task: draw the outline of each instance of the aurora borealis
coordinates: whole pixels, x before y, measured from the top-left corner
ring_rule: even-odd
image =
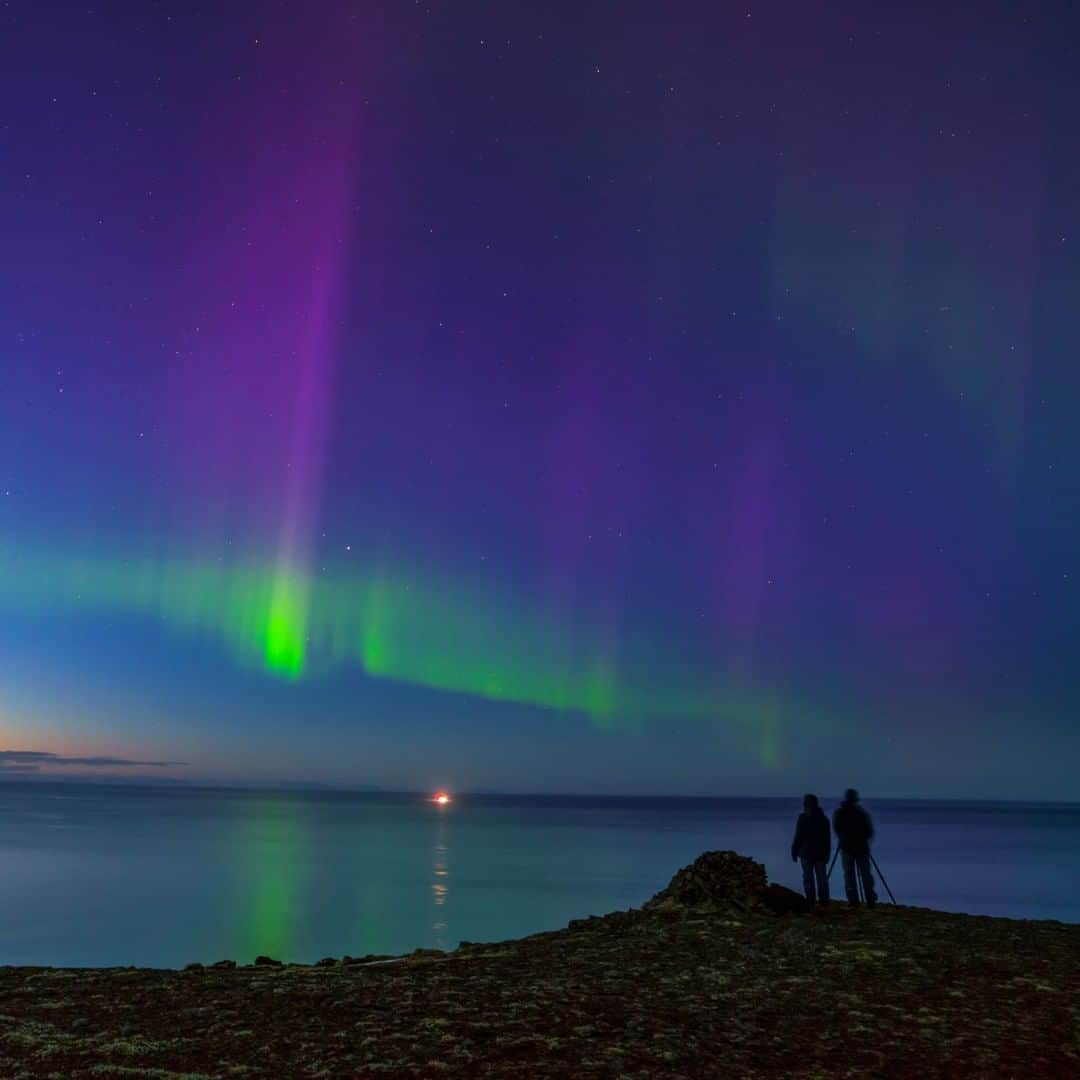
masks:
[[[0,729],[5,750],[186,764],[169,777],[545,791],[765,793],[847,782],[889,794],[1076,798],[1078,498],[1078,200],[1076,18],[1065,5],[986,5],[978,14],[859,4],[442,6],[327,3],[7,6],[3,12],[4,303],[0,309]]]

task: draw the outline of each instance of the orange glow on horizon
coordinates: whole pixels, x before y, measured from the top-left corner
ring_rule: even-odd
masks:
[[[444,791],[436,792],[431,801],[438,805],[447,805],[452,801],[450,795]]]

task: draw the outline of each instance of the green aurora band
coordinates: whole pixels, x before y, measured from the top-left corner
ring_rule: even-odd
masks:
[[[611,634],[586,637],[580,628],[500,597],[480,583],[465,584],[398,566],[379,566],[364,573],[311,575],[264,560],[128,557],[40,549],[32,554],[0,546],[0,608],[28,614],[118,615],[154,620],[169,631],[216,640],[237,663],[291,681],[315,677],[341,665],[360,666],[369,676],[489,700],[586,715],[596,728],[634,732],[650,720],[677,719],[746,729],[763,764],[779,764],[781,716],[791,717],[776,695],[761,689],[729,689],[707,684],[682,661],[655,648],[616,649]]]

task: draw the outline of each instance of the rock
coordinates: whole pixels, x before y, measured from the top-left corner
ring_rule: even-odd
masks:
[[[228,960],[221,960],[212,964],[210,968],[221,970],[228,970],[235,969],[237,965],[235,961],[226,959]]]
[[[423,948],[418,948],[408,955],[408,960],[427,960],[439,958],[440,959],[445,956],[445,952],[441,949]]]
[[[204,964],[197,962],[193,962],[185,966],[183,970],[190,972],[196,972],[205,970]]]
[[[760,896],[761,901],[766,908],[776,914],[805,914],[811,910],[811,906],[808,900],[801,894],[776,883],[771,883],[763,890]]]
[[[336,958],[332,957],[324,957],[316,962],[314,966],[319,967],[325,967],[336,966],[338,962]]]
[[[661,908],[680,908],[734,904],[745,905],[757,902],[766,889],[767,879],[764,867],[754,860],[731,851],[705,852],[691,864],[676,873],[667,887],[644,904],[645,911]]]
[[[644,917],[641,910],[632,909],[625,911],[616,911],[603,916],[589,916],[585,918],[571,920],[566,927],[571,931],[586,930],[621,931],[634,924]]]
[[[282,967],[284,966],[282,961],[264,955],[260,955],[255,958],[254,963],[255,966],[266,967]]]

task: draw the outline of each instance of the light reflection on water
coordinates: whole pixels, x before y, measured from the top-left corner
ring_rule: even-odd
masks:
[[[446,906],[449,892],[448,850],[446,840],[445,807],[439,807],[439,817],[436,827],[433,854],[433,881],[431,887],[432,898],[435,909],[435,920],[432,925],[435,947],[441,949],[447,949],[448,926]]]
[[[0,964],[124,965],[174,966],[229,957],[246,963],[260,953],[306,963],[327,955],[401,954],[419,947],[453,948],[459,940],[499,940],[563,926],[572,918],[639,905],[704,849],[733,848],[765,861],[771,879],[798,888],[798,872],[786,854],[800,799],[669,800],[460,797],[443,808],[418,795],[178,790],[11,782],[0,785]],[[953,910],[1080,921],[1080,805],[869,802],[880,830],[875,854],[899,900]]]

